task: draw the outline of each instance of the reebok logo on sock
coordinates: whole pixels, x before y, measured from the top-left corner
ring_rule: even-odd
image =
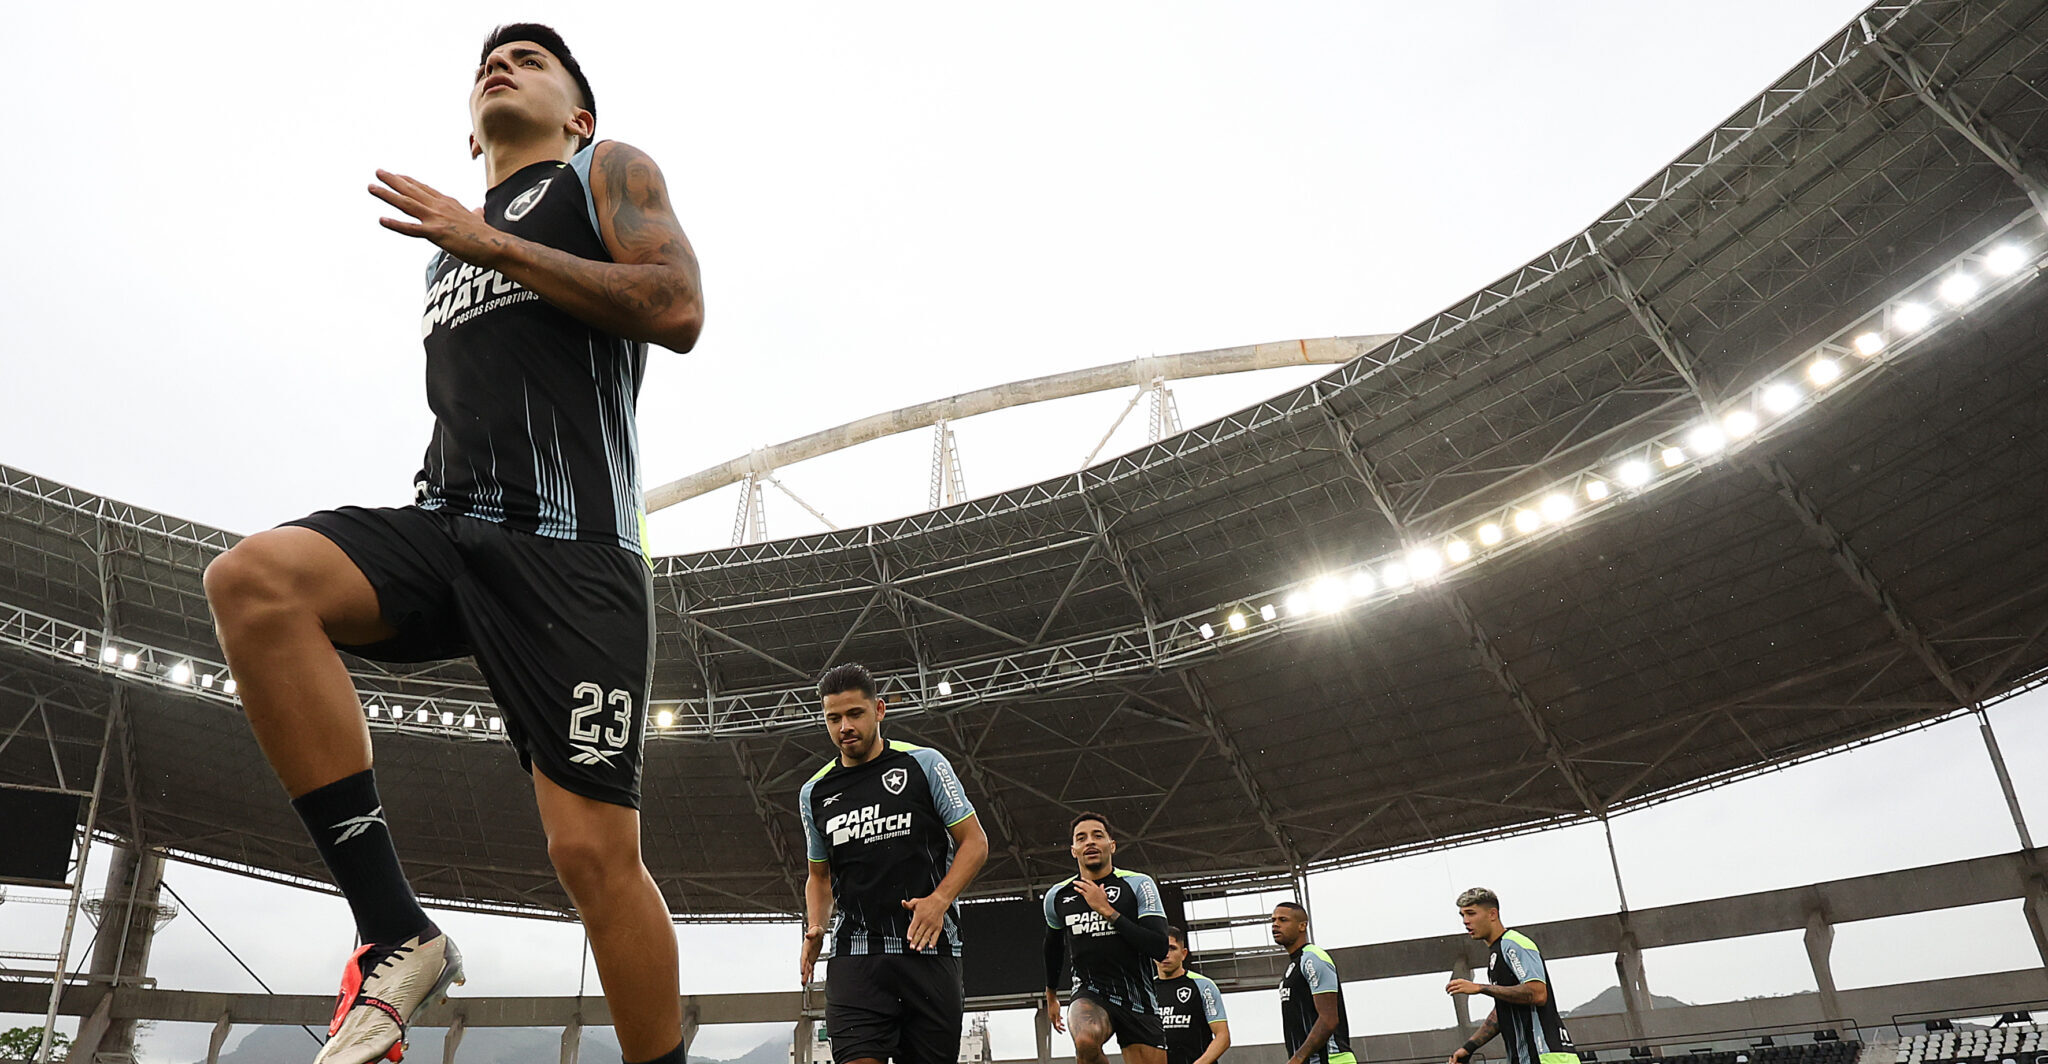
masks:
[[[380,804],[368,814],[350,818],[331,826],[335,829],[341,829],[341,834],[334,839],[336,844],[348,841],[365,833],[373,826],[386,826],[382,816],[382,808]]]

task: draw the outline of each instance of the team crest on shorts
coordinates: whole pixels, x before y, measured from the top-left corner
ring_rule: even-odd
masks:
[[[883,787],[892,795],[900,795],[907,784],[907,770],[902,768],[894,768],[886,771],[882,778]]]
[[[532,208],[538,204],[554,179],[548,178],[516,197],[505,209],[504,216],[507,221],[517,221],[524,217]]]

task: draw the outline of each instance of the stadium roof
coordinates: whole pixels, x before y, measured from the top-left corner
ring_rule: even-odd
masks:
[[[1073,810],[1096,807],[1119,821],[1125,862],[1170,880],[1209,881],[1348,861],[1599,816],[1932,721],[2029,683],[2048,669],[2047,289],[2034,281],[2048,250],[2039,201],[2048,3],[1879,3],[1607,213],[1538,259],[1310,385],[1071,476],[868,527],[657,560],[657,708],[675,716],[647,742],[645,828],[649,864],[680,914],[793,912],[803,862],[794,795],[828,751],[811,716],[810,680],[831,662],[862,661],[886,674],[894,735],[943,749],[963,771],[994,843],[980,893],[1042,887],[1072,869],[1061,841]],[[316,856],[223,689],[199,574],[236,537],[0,468],[0,738],[0,782],[88,786],[108,704],[121,704],[103,828],[219,865],[273,876],[322,878]],[[354,663],[374,708],[379,776],[402,852],[422,894],[462,904],[562,911],[526,780],[489,725],[488,696],[466,663],[411,671]],[[1443,573],[1399,587],[1396,562]]]

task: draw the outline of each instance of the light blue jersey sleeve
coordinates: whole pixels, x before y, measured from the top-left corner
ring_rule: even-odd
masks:
[[[1202,1004],[1207,1017],[1207,1023],[1212,1024],[1227,1021],[1227,1016],[1219,989],[1215,983],[1207,977],[1194,973],[1190,973],[1199,991]]]
[[[1522,982],[1538,981],[1549,982],[1544,962],[1539,950],[1533,942],[1518,932],[1510,931],[1499,940],[1498,947],[1501,955]]]
[[[595,206],[590,173],[594,159],[594,152],[599,142],[593,140],[590,144],[586,145],[573,156],[570,163],[583,188],[587,218],[602,243],[602,229]]]
[[[810,799],[817,777],[807,782],[800,789],[799,804],[801,820],[806,840],[807,855],[810,861],[822,863],[830,860],[830,848],[826,838],[816,825]]]
[[[1161,894],[1154,880],[1147,874],[1121,871],[1117,874],[1137,893],[1139,904],[1138,917],[1153,916],[1166,916]]]
[[[1312,995],[1341,992],[1337,971],[1333,962],[1323,950],[1312,945],[1302,951],[1300,957],[1303,973]]]
[[[1062,888],[1068,880],[1054,886],[1046,891],[1043,897],[1042,904],[1044,918],[1049,929],[1062,929],[1064,925],[1059,918],[1056,908],[1056,897]]]
[[[926,747],[915,747],[908,751],[923,769],[928,779],[931,800],[943,823],[949,828],[976,814],[974,808],[967,798],[956,772],[944,755],[937,751]]]

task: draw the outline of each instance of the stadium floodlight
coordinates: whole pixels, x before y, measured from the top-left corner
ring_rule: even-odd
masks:
[[[1938,287],[1938,294],[1947,303],[1957,306],[1967,303],[1981,292],[1982,285],[1975,277],[1966,273],[1958,272],[1943,280]]]
[[[1932,312],[1922,304],[1909,302],[1897,305],[1892,311],[1892,322],[1895,327],[1906,332],[1916,331],[1926,326],[1932,318]]]
[[[1757,420],[1754,414],[1747,410],[1734,410],[1723,421],[1724,430],[1730,439],[1742,439],[1752,433],[1757,426]]]
[[[127,671],[133,671],[138,668],[140,661],[139,655],[133,651],[122,656],[121,661],[121,668]]]
[[[952,686],[949,680],[941,679],[937,685],[937,691],[940,696],[944,697],[952,695]]]
[[[1885,345],[1885,339],[1881,334],[1874,332],[1865,332],[1855,337],[1853,345],[1858,355],[1866,358],[1871,357],[1882,351]]]
[[[1649,466],[1646,462],[1639,460],[1633,460],[1623,464],[1620,468],[1618,478],[1628,487],[1643,487],[1651,478],[1651,471]]]
[[[1604,481],[1596,480],[1588,480],[1584,486],[1584,491],[1589,501],[1598,502],[1605,500],[1609,494],[1609,487]]]
[[[1686,457],[1685,453],[1681,448],[1668,446],[1661,449],[1660,458],[1666,468],[1674,468],[1683,463]]]
[[[673,710],[665,708],[658,712],[656,719],[657,726],[664,729],[672,727],[675,721],[675,714]]]
[[[1823,357],[1815,359],[1808,367],[1807,376],[1816,386],[1825,386],[1832,383],[1841,376],[1840,364],[1831,359]]]
[[[1447,541],[1444,549],[1446,557],[1451,564],[1461,564],[1469,560],[1471,553],[1471,547],[1461,539],[1454,539]]]
[[[185,662],[179,662],[172,667],[169,673],[169,679],[175,684],[184,684],[190,681],[192,674],[191,666]]]
[[[76,655],[82,656],[87,653],[87,643],[82,639],[73,642],[71,649],[72,653]]]
[[[216,678],[215,674],[205,674],[200,679],[200,687],[211,690],[216,682]]]
[[[1718,452],[1725,445],[1726,437],[1720,427],[1709,423],[1697,426],[1688,434],[1687,445],[1692,452],[1704,455]]]
[[[440,716],[440,721],[443,726],[452,726],[454,722],[454,714],[449,711],[443,711]]]
[[[495,732],[501,731],[503,726],[501,718],[495,717],[491,717],[489,723],[490,731]]]
[[[1504,534],[1499,525],[1494,523],[1485,523],[1477,531],[1477,537],[1483,545],[1490,546],[1496,545],[1502,541]]]
[[[1247,625],[1247,619],[1242,612],[1232,612],[1227,619],[1227,624],[1231,631],[1242,631],[1246,629]]]
[[[423,707],[417,711],[416,718],[417,722],[423,724],[427,723],[429,719],[429,710]]]
[[[1517,531],[1526,534],[1534,531],[1541,526],[1541,519],[1535,510],[1522,509],[1513,514],[1513,525]]]
[[[2006,276],[2015,272],[2025,263],[2027,256],[2022,248],[2014,244],[2002,244],[1990,251],[1985,260],[1986,267],[1999,276]]]
[[[1351,599],[1346,582],[1341,578],[1333,575],[1320,578],[1311,586],[1310,593],[1316,608],[1325,613],[1335,612],[1343,608]]]
[[[1305,616],[1312,608],[1311,598],[1308,592],[1302,590],[1298,590],[1289,594],[1283,604],[1289,616]]]
[[[1418,580],[1428,580],[1439,574],[1443,568],[1443,557],[1436,549],[1420,548],[1408,554],[1408,566],[1414,578]]]
[[[238,685],[236,680],[230,676],[225,681],[223,685],[223,690],[226,695],[233,696],[237,693]]]
[[[477,723],[477,717],[474,712],[469,712],[464,715],[462,722],[462,726],[466,728],[474,728]]]
[[[1410,579],[1410,574],[1407,566],[1400,562],[1394,562],[1385,566],[1381,572],[1381,582],[1390,589],[1399,588],[1407,585]]]
[[[1353,597],[1362,599],[1372,594],[1377,585],[1372,575],[1368,570],[1361,568],[1352,573],[1350,580],[1350,586]]]
[[[1199,626],[1199,633],[1204,640],[1214,639],[1215,630],[1212,624],[1205,622]]]
[[[1547,495],[1540,504],[1542,515],[1547,521],[1554,524],[1563,522],[1574,512],[1575,506],[1571,497],[1561,492]]]
[[[108,644],[102,647],[100,658],[101,662],[108,665],[114,665],[119,659],[120,653],[117,648],[113,644]]]
[[[1774,414],[1784,414],[1790,412],[1799,404],[1801,397],[1799,393],[1793,386],[1783,383],[1777,383],[1766,388],[1762,394],[1762,401],[1767,410]]]
[[[1277,612],[1275,608],[1271,603],[1261,605],[1259,609],[1259,614],[1262,620],[1269,622],[1274,621],[1277,617]]]

